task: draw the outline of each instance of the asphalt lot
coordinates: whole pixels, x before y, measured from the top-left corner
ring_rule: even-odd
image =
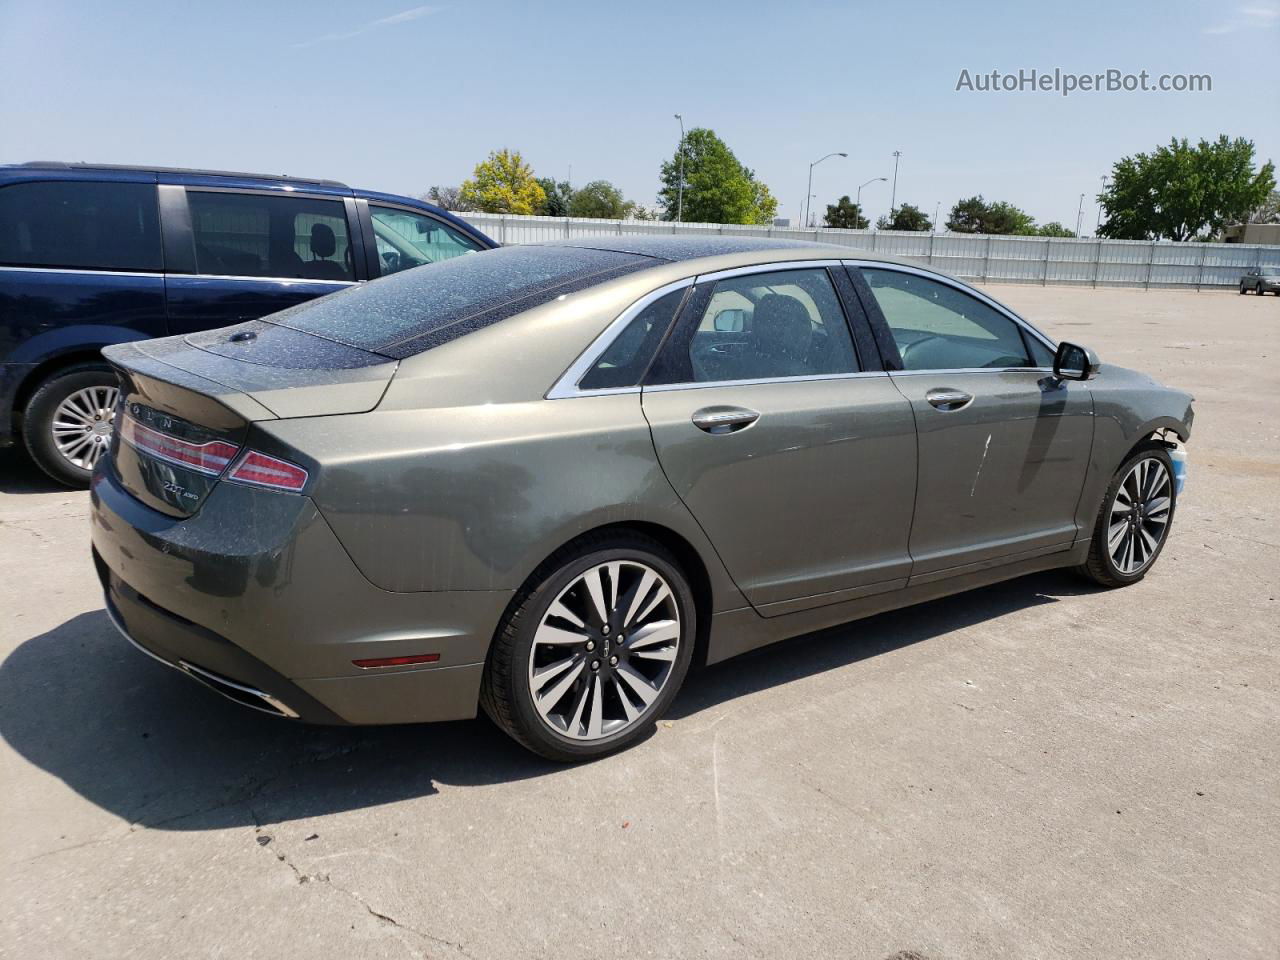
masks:
[[[1213,293],[999,286],[990,291],[1057,336],[1093,345],[1104,361],[1139,367],[1198,396],[1188,484],[1165,554],[1145,582],[1121,591],[1100,592],[1067,573],[1041,574],[785,643],[691,676],[667,721],[639,748],[588,766],[558,767],[529,756],[484,720],[427,727],[346,730],[299,727],[241,710],[128,648],[103,615],[87,547],[87,494],[55,489],[13,452],[0,453],[0,956],[19,958],[108,957],[833,957],[881,960],[903,950],[941,958],[1280,956],[1280,372],[1280,299]]]

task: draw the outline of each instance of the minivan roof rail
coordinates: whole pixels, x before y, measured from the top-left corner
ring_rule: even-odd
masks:
[[[25,168],[75,170],[128,171],[168,174],[200,175],[233,177],[317,184],[335,187],[349,188],[347,184],[335,180],[300,177],[276,174],[263,174],[218,170],[137,165],[105,164],[81,162],[43,161],[29,161],[17,165]]]

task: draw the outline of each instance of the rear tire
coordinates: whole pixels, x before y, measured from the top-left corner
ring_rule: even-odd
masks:
[[[22,432],[25,445],[35,463],[54,480],[69,487],[84,488],[88,486],[94,464],[106,454],[112,434],[111,423],[118,382],[110,367],[104,364],[88,362],[68,367],[56,372],[39,386],[28,401],[24,410]]]
[[[657,541],[636,532],[604,533],[584,536],[551,556],[533,574],[511,602],[491,646],[480,694],[481,707],[507,734],[531,751],[558,762],[590,760],[629,747],[647,735],[678,693],[692,659],[696,633],[696,610],[691,588],[676,559]]]
[[[1110,587],[1126,586],[1142,580],[1155,563],[1168,539],[1174,516],[1177,498],[1173,465],[1166,446],[1149,440],[1136,449],[1118,469],[1107,489],[1096,520],[1087,560],[1076,571],[1101,586]],[[1125,553],[1127,543],[1132,552]],[[1127,509],[1126,503],[1138,510]]]

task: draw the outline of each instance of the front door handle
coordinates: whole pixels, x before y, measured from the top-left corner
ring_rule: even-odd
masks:
[[[960,390],[935,388],[930,390],[926,393],[926,400],[934,407],[945,412],[960,410],[967,406],[974,399],[973,395]]]
[[[715,435],[731,433],[748,427],[758,419],[760,414],[756,411],[741,407],[727,406],[714,406],[700,409],[694,412],[691,418],[694,425],[708,433]]]

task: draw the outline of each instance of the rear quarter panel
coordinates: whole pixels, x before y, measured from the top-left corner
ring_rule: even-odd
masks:
[[[394,592],[516,589],[545,558],[579,534],[610,524],[637,521],[661,525],[682,537],[702,556],[719,610],[745,605],[702,533],[671,488],[658,463],[637,393],[418,410],[379,410],[359,416],[278,421],[263,426],[286,443],[304,450],[321,464],[312,497],[362,573],[377,586]]]

